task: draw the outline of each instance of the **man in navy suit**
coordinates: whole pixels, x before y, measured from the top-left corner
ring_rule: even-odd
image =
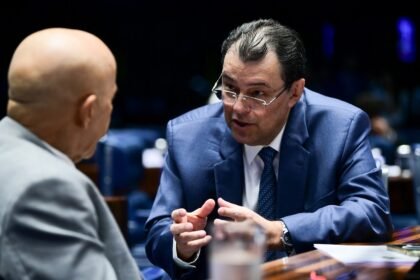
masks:
[[[238,221],[251,220],[265,228],[267,248],[275,251],[276,258],[313,249],[313,243],[325,243],[387,241],[392,231],[389,209],[389,201],[381,179],[381,172],[375,165],[367,138],[370,130],[369,118],[363,111],[349,104],[317,93],[305,88],[304,72],[306,59],[304,47],[296,32],[272,20],[257,20],[240,26],[232,31],[222,46],[223,70],[213,89],[222,102],[196,109],[170,121],[167,128],[168,151],[157,196],[146,226],[148,233],[146,251],[151,262],[165,269],[173,278],[192,279],[207,279],[207,246],[211,239],[207,226],[224,218]],[[270,147],[276,151],[273,164],[277,181],[274,192],[274,219],[268,219],[259,214],[257,207],[260,190],[260,179],[264,164],[258,153],[264,147]]]

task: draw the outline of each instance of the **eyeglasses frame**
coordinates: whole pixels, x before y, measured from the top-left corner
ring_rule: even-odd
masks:
[[[222,85],[221,84],[219,85],[220,79],[221,81],[222,74],[220,74],[220,75],[212,88],[212,93],[216,95],[219,99],[223,101],[222,90],[226,92],[230,92],[230,93],[234,94],[235,98],[234,105],[239,99],[239,97],[241,93],[237,93],[229,90],[225,90],[221,89]],[[270,105],[272,103],[279,97],[288,89],[287,87],[283,87],[276,96],[273,97],[270,101],[266,101],[262,99],[243,94],[242,95],[242,99],[247,100],[248,98],[259,102],[260,105],[266,106]]]

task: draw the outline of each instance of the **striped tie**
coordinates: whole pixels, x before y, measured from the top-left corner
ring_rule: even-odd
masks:
[[[260,188],[257,207],[257,213],[266,219],[271,221],[275,220],[275,212],[276,204],[275,206],[276,194],[276,178],[274,169],[273,164],[273,160],[277,152],[277,151],[270,147],[265,147],[259,152],[259,156],[260,156],[264,163],[264,167],[262,173],[260,183]],[[268,250],[265,255],[266,261],[269,261],[275,259],[275,252],[271,250]]]

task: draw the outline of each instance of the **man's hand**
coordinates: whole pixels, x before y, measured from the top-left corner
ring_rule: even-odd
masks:
[[[277,248],[281,248],[281,239],[283,227],[280,221],[271,221],[267,220],[255,212],[245,207],[241,206],[228,202],[221,198],[220,197],[217,201],[219,205],[218,214],[221,216],[226,217],[236,222],[244,221],[249,220],[259,225],[265,230],[266,236],[267,247],[271,249]],[[228,223],[229,221],[219,219],[215,219],[215,224],[222,223]]]
[[[206,233],[204,229],[207,223],[207,217],[213,210],[215,206],[215,201],[212,199],[208,199],[202,206],[194,211],[189,213],[184,209],[180,208],[173,211],[171,215],[172,216],[173,224],[171,225],[170,230],[173,235],[176,242],[177,254],[179,258],[185,261],[189,261],[194,254],[200,250],[200,248],[208,244],[212,237]]]

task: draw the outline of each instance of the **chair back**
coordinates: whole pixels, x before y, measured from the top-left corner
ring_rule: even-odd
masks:
[[[412,171],[413,187],[414,200],[415,202],[416,213],[418,224],[420,224],[420,143],[417,143],[412,145],[412,159],[411,163],[412,163],[411,167]]]

